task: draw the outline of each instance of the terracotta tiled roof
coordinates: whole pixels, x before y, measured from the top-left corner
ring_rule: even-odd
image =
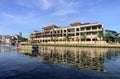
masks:
[[[43,28],[44,29],[46,30],[54,28],[58,28],[55,24],[51,24]]]
[[[73,26],[80,25],[82,24],[79,22],[74,22],[69,25]]]

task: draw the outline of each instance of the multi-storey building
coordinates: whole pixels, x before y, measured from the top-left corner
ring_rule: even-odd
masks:
[[[73,22],[75,23],[71,23],[70,26],[66,27],[59,27],[53,24],[50,25],[43,28],[44,29],[40,32],[38,31],[34,31],[33,34],[32,32],[30,36],[31,42],[36,43],[46,42],[59,41],[97,41],[102,40],[102,37],[99,37],[99,34],[103,34],[103,25],[99,23],[87,23]]]
[[[10,37],[12,36],[8,35],[0,35],[0,43],[10,43]]]

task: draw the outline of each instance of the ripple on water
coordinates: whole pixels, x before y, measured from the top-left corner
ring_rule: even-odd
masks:
[[[14,50],[10,49],[8,53],[8,50],[7,50],[9,47],[0,47],[0,49],[2,48],[4,48],[4,50],[2,49],[2,52],[0,52],[0,79],[81,79],[79,78],[86,79],[120,79],[120,75],[119,77],[120,71],[120,53],[114,49],[106,49],[98,48],[100,49],[92,48],[82,48],[56,47],[51,47],[47,46],[49,47],[40,47],[40,51],[36,53],[34,52],[17,52]],[[106,70],[106,72],[101,71],[97,71],[98,68],[99,70],[102,68]],[[95,69],[97,70],[92,70]]]

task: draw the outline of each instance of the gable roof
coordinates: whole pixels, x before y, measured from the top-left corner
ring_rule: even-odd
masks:
[[[81,25],[81,23],[79,22],[74,22],[69,25],[74,26]]]
[[[54,28],[58,28],[55,24],[51,24],[43,28],[45,30],[53,29]]]

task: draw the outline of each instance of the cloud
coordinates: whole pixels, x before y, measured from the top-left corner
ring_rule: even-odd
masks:
[[[76,13],[76,11],[72,10],[58,10],[54,12],[50,15],[55,16],[61,16],[73,13]]]
[[[36,19],[33,13],[29,13],[29,12],[23,15],[16,15],[5,12],[1,12],[3,13],[0,13],[0,34],[4,34],[4,35],[8,34],[12,34],[13,35],[18,33],[19,31],[24,33],[25,36],[27,36],[30,32],[31,31],[37,28],[38,29],[42,28],[38,25],[40,25],[40,23],[37,18]]]
[[[62,16],[73,13],[77,13],[78,11],[78,7],[77,9],[79,2],[75,1],[70,0],[72,1],[63,0],[59,0],[57,4],[56,2],[56,5],[53,6],[55,7],[53,13],[52,11],[51,15],[58,16]]]
[[[15,20],[18,18],[15,16],[5,12],[1,12],[0,15],[0,25],[1,27],[8,24],[13,23],[15,23]]]
[[[16,3],[21,6],[28,8],[32,8],[35,9],[36,8],[44,10],[49,10],[47,9],[51,8],[53,1],[54,0],[17,0]]]
[[[34,4],[34,0],[16,0],[15,3],[20,6],[29,8],[33,8],[35,5]]]
[[[37,0],[39,1],[41,5],[38,6],[41,6],[42,9],[46,10],[52,7],[52,0]]]
[[[8,18],[15,18],[15,16],[8,14],[4,12],[2,12],[1,15]]]
[[[43,11],[47,11],[50,15],[54,16],[52,15],[59,16],[63,15],[61,16],[65,15],[78,12],[78,8],[76,7],[80,6],[79,3],[81,1],[77,1],[71,0],[72,1],[66,0],[18,0],[17,3],[18,5],[29,8],[32,10],[37,8],[38,9],[41,11],[42,10]]]
[[[24,25],[23,28],[25,25],[29,25],[29,27],[32,26],[34,23],[35,25],[37,24],[37,21],[34,15],[32,12],[29,12],[23,15],[14,15],[14,14],[11,14],[6,12],[2,12],[2,13],[0,13],[0,17],[1,19],[0,19],[1,21],[0,21],[0,25],[5,25],[7,26],[12,24],[20,24],[20,25]],[[33,26],[33,27],[39,27],[39,26]],[[36,24],[35,23],[36,23]],[[22,27],[22,26],[21,26]]]

